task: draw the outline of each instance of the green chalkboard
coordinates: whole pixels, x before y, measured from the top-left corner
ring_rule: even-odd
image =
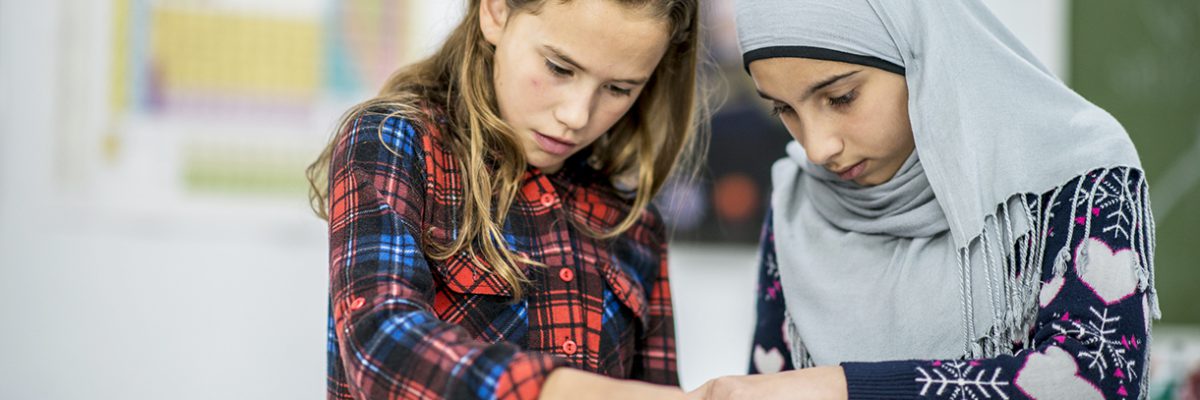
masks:
[[[1071,2],[1069,84],[1084,96],[1110,112],[1125,125],[1138,149],[1150,180],[1154,213],[1157,221],[1157,282],[1165,323],[1200,324],[1200,0],[1087,0]]]

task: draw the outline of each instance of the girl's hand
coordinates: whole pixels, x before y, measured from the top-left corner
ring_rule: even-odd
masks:
[[[557,368],[549,376],[543,386],[539,399],[548,400],[554,399],[577,400],[606,399],[685,399],[684,393],[677,387],[665,386],[630,380],[620,380],[571,368]]]
[[[692,400],[763,399],[803,399],[844,400],[848,398],[844,372],[840,366],[825,366],[770,374],[723,377],[711,380],[695,390],[687,394],[687,399]]]

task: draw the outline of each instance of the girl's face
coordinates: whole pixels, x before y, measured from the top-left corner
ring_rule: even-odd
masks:
[[[903,76],[875,68],[846,63],[802,58],[769,58],[751,62],[749,69],[760,95],[773,104],[773,114],[778,115],[790,133],[804,148],[810,161],[860,185],[873,186],[886,182],[892,178],[914,150],[914,140],[907,107],[908,96],[906,82]]]
[[[641,10],[620,5],[608,0],[575,0],[564,4],[558,1],[545,1],[535,13],[510,10],[503,0],[483,0],[480,24],[486,40],[495,46],[493,79],[501,118],[512,128],[529,164],[549,173],[556,172],[568,157],[591,144],[612,127],[634,103],[656,68],[667,47],[669,33],[667,22],[653,18]]]

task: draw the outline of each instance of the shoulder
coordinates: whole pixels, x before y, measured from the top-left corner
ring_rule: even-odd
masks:
[[[380,105],[363,107],[353,110],[342,119],[338,140],[338,148],[355,153],[363,152],[371,154],[387,148],[400,155],[415,155],[421,152],[425,138],[435,131],[434,116],[427,111],[414,107],[404,107]]]
[[[439,141],[445,120],[436,109],[419,105],[393,105],[360,106],[349,112],[342,118],[331,155],[331,163],[334,168],[352,166],[369,171],[395,168],[423,170],[427,153],[441,148]]]
[[[653,244],[665,246],[668,240],[666,226],[661,209],[653,201],[643,210],[639,225],[647,231],[649,236],[653,238]]]
[[[1042,194],[1042,202],[1053,214],[1068,213],[1074,208],[1080,208],[1090,206],[1094,209],[1110,208],[1114,206],[1131,206],[1125,202],[1133,199],[1143,204],[1148,187],[1143,170],[1135,167],[1119,166],[1121,167],[1097,168],[1076,176],[1054,189]]]
[[[1070,179],[1059,187],[1040,196],[1037,215],[1040,233],[1038,237],[1044,240],[1044,254],[1047,258],[1043,275],[1048,277],[1062,273],[1067,264],[1080,249],[1103,245],[1113,254],[1128,249],[1135,249],[1133,254],[1150,255],[1153,247],[1154,225],[1153,216],[1149,206],[1149,196],[1148,185],[1143,171],[1135,167],[1112,167],[1094,169]],[[1136,263],[1142,268],[1148,268],[1152,260],[1144,259]]]

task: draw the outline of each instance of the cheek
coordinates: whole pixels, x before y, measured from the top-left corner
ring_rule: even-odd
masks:
[[[538,76],[527,69],[521,73],[505,76],[496,81],[498,100],[505,103],[502,107],[512,112],[512,116],[527,115],[532,111],[542,108],[543,103],[547,102],[549,97],[549,83],[546,78]]]
[[[624,105],[619,105],[615,106],[602,106],[597,109],[590,124],[589,125],[585,140],[589,143],[597,139],[610,129],[625,115],[629,107]]]
[[[555,94],[556,87],[556,77],[550,74],[546,69],[545,65],[537,57],[529,57],[537,62],[532,61],[522,65],[518,74],[514,75],[511,81],[517,84],[513,86],[518,86],[524,101],[532,103],[549,103],[551,99]]]
[[[521,78],[526,84],[527,89],[532,93],[539,94],[543,93],[549,86],[551,77],[548,74],[536,69],[537,65],[533,65],[524,69]]]
[[[890,134],[889,141],[894,150],[903,153],[900,157],[907,158],[908,154],[911,150],[914,142],[912,130],[907,107],[907,95],[905,90],[900,90],[893,98],[887,113],[889,122],[888,131]]]
[[[908,153],[911,149],[911,135],[907,133],[898,126],[894,124],[887,124],[874,127],[876,134],[869,143],[871,154],[878,158],[885,158],[889,159],[900,158],[906,158]]]
[[[897,110],[893,117],[888,119],[891,123],[885,127],[888,136],[886,139],[889,148],[892,152],[897,153],[897,157],[907,158],[908,153],[912,150],[914,141],[911,127],[905,111]]]
[[[847,118],[844,132],[853,137],[852,141],[861,151],[863,156],[878,158],[891,158],[900,153],[907,153],[907,147],[911,146],[912,139],[906,116],[894,108],[880,107],[864,107],[851,118]]]
[[[878,117],[868,112],[864,112],[842,119],[836,128],[846,143],[847,149],[859,156],[878,156],[881,148],[886,147],[886,135]]]
[[[513,70],[508,60],[507,54],[501,49],[495,54],[492,78],[497,104],[502,118],[507,122],[514,111],[513,107],[519,103],[516,97],[516,88],[509,83],[513,78]]]

